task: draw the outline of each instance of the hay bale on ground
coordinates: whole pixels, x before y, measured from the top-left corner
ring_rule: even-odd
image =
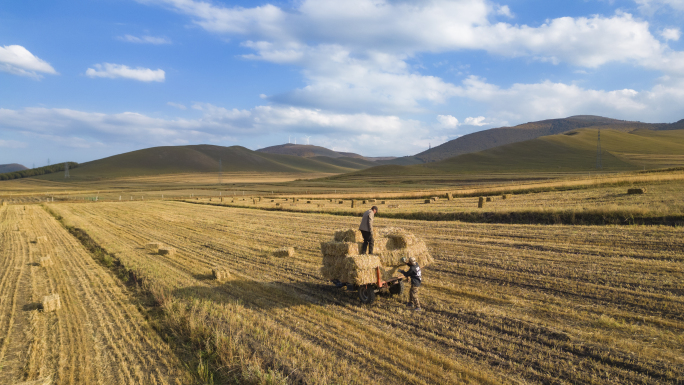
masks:
[[[433,202],[432,201],[431,199],[425,199],[424,202],[425,204],[429,204]]]
[[[484,204],[484,197],[479,197],[478,204],[478,208],[483,208]]]
[[[170,247],[167,246],[159,249],[159,254],[162,255],[166,255],[171,256],[175,255],[177,249]]]
[[[159,248],[163,245],[161,243],[155,242],[150,242],[145,245],[145,249],[146,251],[151,253],[155,253],[155,254],[159,252]]]
[[[503,201],[504,200],[508,199],[509,195],[510,194],[503,194],[502,197]]]
[[[354,229],[346,229],[344,230],[339,230],[334,232],[334,238],[333,236],[334,241],[339,242],[362,242],[363,238],[360,230]]]
[[[343,204],[344,202],[345,201],[341,200],[337,203],[339,204]]]
[[[434,201],[438,201],[439,199],[439,197],[438,197],[434,196],[436,197],[431,197],[431,200]]]
[[[309,200],[305,203],[309,204],[313,203]]]
[[[354,208],[355,207],[355,203],[353,199],[351,202],[351,208]]]
[[[47,257],[41,257],[39,260],[39,262],[40,266],[45,267],[52,266],[53,264],[53,260],[52,260],[50,255],[45,256]]]
[[[51,295],[43,297],[42,306],[44,312],[49,312],[59,310],[61,307],[61,303],[59,294],[53,294]]]
[[[397,204],[390,204],[386,207],[389,208],[398,208],[401,207]]]
[[[630,190],[629,188],[627,194],[643,194],[645,193],[645,189],[643,188],[631,188]]]
[[[369,199],[368,202],[371,203],[376,203],[376,199]]]
[[[293,247],[283,247],[285,248],[281,248],[274,251],[273,254],[276,257],[293,257],[295,253],[295,251]]]
[[[453,201],[453,197],[452,193],[448,192],[450,193],[446,193],[446,196],[447,200],[451,201],[452,199]]]
[[[492,198],[490,197],[486,197],[486,202],[491,202],[492,200]]]
[[[224,281],[229,278],[231,277],[231,275],[229,271],[225,268],[216,266],[216,267],[212,268],[212,274],[214,279],[218,281]]]
[[[36,239],[36,243],[41,242],[47,242],[47,236],[38,236]]]
[[[280,206],[280,203],[276,203],[275,206],[278,207]]]
[[[386,200],[385,202],[384,200],[379,203],[384,205],[385,203],[386,205]]]

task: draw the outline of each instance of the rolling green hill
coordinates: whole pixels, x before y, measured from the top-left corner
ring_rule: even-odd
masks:
[[[71,179],[93,180],[107,178],[166,174],[175,173],[218,172],[220,158],[223,172],[277,172],[300,173],[344,173],[369,167],[357,161],[352,162],[342,158],[334,160],[329,158],[308,158],[296,156],[272,154],[253,151],[240,146],[227,147],[208,145],[192,145],[190,146],[179,146],[157,147],[134,151],[80,164],[78,168],[70,172]],[[63,181],[63,175],[44,175],[41,179],[59,179]]]
[[[20,164],[14,163],[10,164],[1,164],[0,167],[0,173],[8,173],[18,171],[28,170],[28,168]]]
[[[682,128],[683,122],[668,124],[660,123],[654,124],[617,120],[598,116],[582,115],[559,119],[553,119],[527,123],[512,127],[504,127],[485,130],[465,135],[428,150],[415,155],[415,158],[423,162],[434,162],[469,153],[473,153],[513,143],[530,140],[544,136],[559,134],[581,128],[595,127],[599,126],[617,131],[629,132],[642,129],[657,130],[662,130]]]
[[[459,173],[505,173],[568,172],[596,171],[597,142],[598,128],[582,128],[563,133],[505,145],[482,151],[460,155],[441,161],[409,166],[379,166],[348,174],[351,178],[364,177],[379,177],[385,175],[398,176]],[[640,129],[629,132],[601,128],[601,135],[603,171],[621,171],[684,166],[684,129],[661,131]],[[333,177],[336,179],[345,178],[345,175]]]

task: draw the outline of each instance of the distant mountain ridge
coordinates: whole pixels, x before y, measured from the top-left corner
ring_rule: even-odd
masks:
[[[10,163],[12,164],[1,164],[0,167],[0,173],[8,173],[18,171],[28,170],[28,168],[20,164],[14,163]]]
[[[71,179],[94,179],[179,173],[219,172],[219,160],[222,172],[289,173],[345,173],[370,167],[374,164],[363,159],[343,158],[333,158],[325,156],[318,156],[310,158],[253,151],[240,146],[227,147],[211,145],[191,145],[187,146],[170,146],[154,147],[130,152],[80,164],[78,168],[70,172]],[[45,176],[48,180],[54,177]]]
[[[559,119],[551,119],[527,123],[511,127],[503,127],[490,129],[472,133],[447,142],[407,158],[414,158],[418,161],[426,163],[443,160],[456,156],[485,150],[505,145],[534,139],[544,136],[559,134],[576,129],[600,126],[618,131],[630,131],[641,129],[659,130],[684,128],[684,120],[672,124],[660,123],[648,123],[625,121],[590,115],[580,115]]]
[[[286,144],[271,146],[256,150],[257,152],[261,152],[273,154],[287,155],[291,155],[309,158],[314,158],[319,156],[323,156],[333,158],[351,158],[360,159],[368,161],[385,161],[395,159],[395,157],[366,157],[357,153],[347,152],[338,152],[324,147],[313,145],[305,145],[288,143]]]

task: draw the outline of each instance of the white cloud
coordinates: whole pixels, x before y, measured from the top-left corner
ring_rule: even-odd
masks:
[[[638,4],[641,11],[647,13],[652,13],[657,11],[663,8],[669,8],[678,11],[684,11],[684,0],[634,0]]]
[[[42,77],[41,73],[54,74],[58,74],[51,65],[43,60],[35,56],[25,48],[19,45],[0,46],[0,71],[2,71],[17,75],[26,76],[38,79]]]
[[[171,102],[167,102],[167,106],[168,105],[181,110],[185,110],[188,108],[185,105],[178,103]]]
[[[665,29],[661,32],[661,36],[666,40],[671,40],[678,41],[681,35],[681,31],[677,28],[667,28],[669,29]]]
[[[91,68],[87,68],[86,75],[92,78],[100,77],[107,78],[126,78],[146,82],[163,82],[165,79],[165,72],[160,69],[154,70],[142,67],[132,68],[125,65],[108,63],[102,64],[94,64],[95,69]]]
[[[497,5],[496,8],[496,14],[499,15],[505,16],[509,18],[513,18],[514,16],[509,7],[506,5],[500,6],[502,5]]]
[[[480,116],[478,117],[467,117],[464,122],[463,124],[465,125],[478,126],[484,126],[490,124],[485,122],[485,118],[484,116]]]
[[[123,36],[119,36],[118,39],[124,41],[133,43],[144,44],[153,44],[157,45],[166,44],[171,44],[171,40],[165,37],[144,36],[138,37],[132,35],[128,35]]]
[[[459,124],[459,123],[458,119],[450,115],[438,115],[437,118],[442,127],[449,128],[457,128]]]
[[[27,143],[22,142],[13,140],[4,140],[0,139],[0,147],[7,148],[25,148],[27,147]]]

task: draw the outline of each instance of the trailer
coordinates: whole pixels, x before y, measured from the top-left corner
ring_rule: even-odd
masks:
[[[377,282],[371,284],[359,285],[351,283],[341,282],[338,280],[334,280],[330,281],[337,287],[342,288],[346,287],[348,291],[357,291],[360,301],[365,304],[372,304],[375,300],[377,293],[385,289],[392,295],[400,295],[404,294],[406,277],[394,277],[384,282],[381,277],[380,267],[376,267],[377,277]]]

